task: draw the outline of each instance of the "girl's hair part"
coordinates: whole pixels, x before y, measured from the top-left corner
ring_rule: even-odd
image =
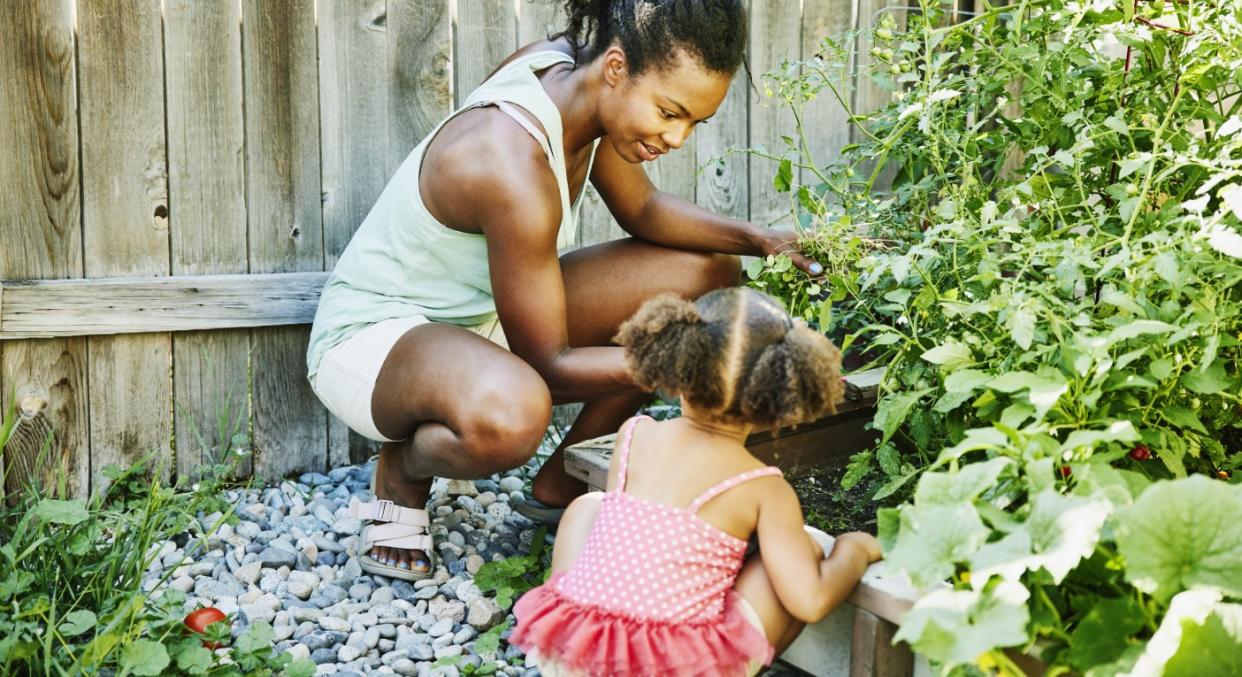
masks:
[[[681,50],[708,70],[732,75],[743,61],[747,42],[747,20],[744,0],[565,0],[564,5],[568,18],[567,29],[559,35],[568,39],[578,64],[590,63],[616,41],[626,54],[630,73],[636,76],[649,67],[662,68],[672,65],[676,53]]]
[[[791,318],[776,299],[751,289],[730,288],[710,292],[693,303],[670,295],[658,297],[645,304],[621,329],[615,341],[626,348],[627,364],[639,386],[678,395],[690,404],[724,420],[746,422],[763,427],[780,427],[811,420],[833,411],[843,389],[840,377],[840,351],[824,336]]]

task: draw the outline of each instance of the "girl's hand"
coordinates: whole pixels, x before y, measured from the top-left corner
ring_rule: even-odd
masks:
[[[797,268],[812,276],[818,276],[823,274],[824,270],[821,264],[806,256],[798,249],[797,242],[798,234],[789,231],[765,229],[760,229],[756,237],[758,241],[758,247],[763,256],[783,254],[787,255]]]

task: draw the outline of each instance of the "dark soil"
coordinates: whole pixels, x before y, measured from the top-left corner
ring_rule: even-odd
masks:
[[[863,531],[874,534],[876,530],[876,510],[879,506],[870,499],[880,487],[879,479],[874,474],[848,490],[841,488],[840,483],[845,471],[845,465],[824,468],[814,474],[790,480],[802,503],[804,518],[807,524],[831,534],[837,534],[849,531]]]

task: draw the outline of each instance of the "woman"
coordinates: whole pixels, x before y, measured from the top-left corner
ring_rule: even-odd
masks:
[[[433,477],[478,478],[520,465],[532,457],[546,429],[553,403],[585,402],[581,415],[532,483],[533,505],[564,507],[586,488],[563,470],[562,450],[570,444],[614,431],[650,397],[627,373],[622,349],[610,344],[620,325],[647,299],[668,291],[689,298],[739,282],[738,254],[764,255],[791,249],[793,236],[711,213],[681,198],[655,190],[640,165],[680,147],[696,127],[715,114],[743,57],[747,38],[744,0],[568,0],[568,31],[515,52],[406,158],[349,244],[323,291],[308,350],[308,377],[323,403],[355,431],[383,443],[376,469],[376,503],[351,507],[354,515],[375,521],[362,536],[360,563],[369,572],[412,580],[431,575],[433,550],[425,507]],[[557,255],[575,238],[577,208],[588,176],[629,238]],[[793,251],[795,264],[814,275],[823,271],[818,264]]]

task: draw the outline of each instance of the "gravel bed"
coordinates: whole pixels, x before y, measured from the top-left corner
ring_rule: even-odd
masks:
[[[372,465],[339,467],[325,474],[311,472],[266,488],[228,491],[228,498],[236,507],[237,524],[221,523],[210,539],[174,539],[157,544],[159,556],[148,571],[147,589],[154,589],[160,580],[187,594],[186,609],[212,605],[235,618],[234,633],[240,633],[249,623],[263,621],[273,625],[278,649],[315,661],[318,674],[382,674],[455,676],[489,662],[496,665],[494,674],[533,677],[539,674],[516,649],[502,642],[498,655],[480,656],[474,645],[479,634],[513,618],[474,585],[473,576],[485,562],[526,554],[536,532],[534,524],[510,509],[511,502],[519,501],[536,461],[527,466],[482,480],[436,480],[429,505],[439,561],[433,578],[415,583],[364,574],[353,554],[363,522],[346,515],[351,497],[372,501],[369,484]],[[220,512],[198,518],[206,534],[223,518]]]

